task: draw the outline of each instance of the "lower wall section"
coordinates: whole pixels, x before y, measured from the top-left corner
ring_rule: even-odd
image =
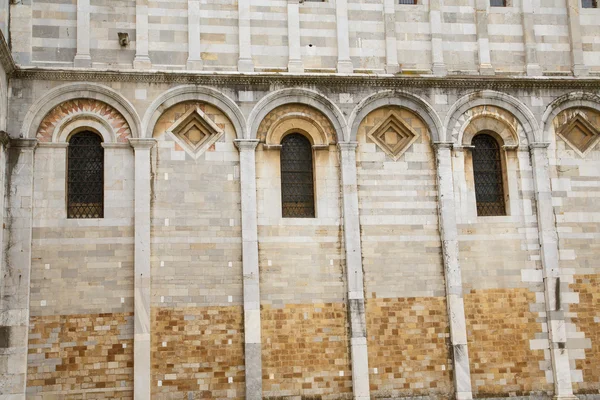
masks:
[[[452,365],[449,352],[449,329],[445,298],[431,297],[427,298],[394,298],[368,299],[366,309],[371,394],[373,398],[380,398],[422,396],[445,398],[452,396],[453,390],[451,371]]]
[[[579,303],[570,305],[570,313],[576,314],[572,321],[580,331],[584,333],[587,340],[591,340],[591,346],[587,345],[585,351],[585,358],[576,360],[576,369],[582,371],[583,378],[583,382],[578,382],[574,384],[574,389],[576,393],[585,394],[583,393],[595,394],[600,393],[600,275],[576,275],[574,283],[570,287],[579,294]]]
[[[262,349],[263,371],[263,398],[273,397],[302,396],[307,399],[335,399],[352,398],[352,383],[347,320],[347,309],[345,304],[332,303],[322,304],[290,304],[277,308],[267,305],[262,305]]]
[[[241,306],[226,307],[152,308],[152,399],[195,399],[199,398],[222,399],[243,399],[245,395],[244,382],[244,352],[243,311]]]
[[[537,314],[530,311],[530,306],[536,302],[535,293],[523,288],[507,289],[475,290],[464,296],[472,384],[474,397],[500,397],[552,393],[553,387],[547,381],[542,366],[549,365],[545,359],[544,350],[530,350],[530,340],[548,338],[547,333],[542,333],[542,326],[546,320],[540,320]]]
[[[97,398],[132,399],[133,375],[133,317],[131,313],[105,314],[35,316],[30,318],[27,387],[28,398],[61,398],[76,399],[85,398],[90,399]]]

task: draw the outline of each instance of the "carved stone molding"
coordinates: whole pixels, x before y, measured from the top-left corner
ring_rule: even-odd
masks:
[[[400,157],[420,136],[414,129],[404,122],[402,118],[394,111],[390,111],[384,120],[371,129],[367,135],[372,141],[395,161],[399,159]]]
[[[167,130],[167,134],[171,136],[189,155],[196,159],[224,135],[224,131],[211,121],[199,107],[190,108],[185,114],[184,114]]]
[[[594,148],[600,140],[600,130],[587,120],[585,114],[577,112],[558,130],[557,135],[562,138],[569,147],[570,147],[582,157],[586,156],[588,152]]]

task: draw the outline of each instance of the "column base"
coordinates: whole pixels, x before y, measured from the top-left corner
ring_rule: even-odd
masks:
[[[133,68],[136,69],[150,69],[152,66],[151,62],[148,56],[136,56],[134,59],[133,64]]]
[[[79,68],[90,68],[92,65],[91,56],[89,55],[75,55],[74,60],[74,67]]]
[[[401,72],[401,69],[399,64],[387,64],[385,68],[386,73],[391,74],[397,74]]]
[[[302,60],[290,60],[288,64],[288,72],[293,73],[302,73],[304,72],[304,68]]]
[[[481,64],[479,68],[480,75],[495,75],[495,72],[493,66],[490,64]]]
[[[186,64],[186,69],[189,70],[197,70],[195,71],[203,70],[203,64],[202,60],[189,60],[189,58]]]
[[[542,68],[541,68],[539,64],[528,64],[526,68],[526,75],[529,76],[542,76],[543,74]]]
[[[350,74],[354,72],[353,63],[349,60],[346,60],[342,61],[338,61],[337,66],[337,72],[339,73],[346,74]]]
[[[238,72],[254,72],[254,67],[253,63],[251,59],[241,59],[241,57],[238,61]]]
[[[432,71],[433,75],[438,76],[446,76],[447,74],[447,69],[445,64],[443,63],[434,63],[432,67]]]
[[[576,77],[584,77],[589,75],[589,68],[586,66],[580,64],[578,65],[574,65],[573,68],[573,75]]]

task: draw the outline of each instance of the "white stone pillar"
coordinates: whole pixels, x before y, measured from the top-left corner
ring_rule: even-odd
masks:
[[[348,13],[348,9],[347,0],[337,0],[335,4],[336,8],[337,43],[338,58],[337,67],[337,73],[353,73],[353,65],[350,58]]]
[[[0,383],[0,397],[8,399],[25,399],[26,389],[30,290],[32,234],[32,211],[34,164],[34,150],[37,144],[36,139],[17,139],[11,141],[7,159],[6,206],[3,212],[6,216],[4,221],[0,281],[2,297],[0,304],[0,369],[2,376]]]
[[[12,55],[16,63],[21,66],[30,65],[32,60],[32,6],[31,2],[26,3],[20,2],[15,3],[11,2],[10,6],[10,37],[4,37],[8,43],[10,39]]]
[[[476,0],[476,6],[475,10],[476,14],[476,30],[478,45],[479,67],[479,71],[481,75],[494,75],[495,72],[491,63],[491,58],[489,42],[487,14],[488,12],[489,0]]]
[[[150,155],[152,147],[157,143],[154,139],[143,138],[145,139],[129,139],[130,143],[134,150],[135,157],[134,166],[134,175],[135,179],[134,188],[135,225],[134,232],[134,400],[149,400],[151,392],[151,327],[150,314],[151,310],[150,295],[151,274],[150,261],[150,235],[151,161]]]
[[[238,0],[238,20],[239,42],[239,48],[238,71],[241,72],[254,72],[254,67],[252,59],[251,38],[250,9],[250,0]]]
[[[395,15],[395,5],[398,0],[384,0],[384,25],[385,33],[386,55],[386,72],[391,74],[400,73],[400,66],[398,60],[398,55],[396,31],[395,26],[396,22]]]
[[[287,10],[288,12],[288,49],[289,53],[288,72],[296,73],[300,73],[304,72],[303,62],[301,57],[300,42],[299,4],[299,0],[288,0]]]
[[[188,0],[188,58],[186,66],[188,70],[203,70],[203,63],[201,57],[200,30],[200,0]]]
[[[368,359],[366,327],[364,288],[360,232],[359,209],[357,187],[356,154],[357,142],[337,143],[340,151],[344,236],[346,263],[346,272],[348,288],[348,305],[350,322],[352,375],[353,387],[353,399],[362,400],[370,399],[370,393]]]
[[[88,68],[92,66],[90,51],[90,0],[77,0],[77,47],[76,54],[74,58],[74,67],[83,68]]]
[[[148,0],[136,0],[136,54],[133,63],[134,69],[151,69],[151,62],[149,56],[149,37],[148,14]]]
[[[244,314],[245,349],[245,368],[246,400],[262,400],[262,372],[261,349],[261,329],[259,271],[257,218],[256,179],[255,150],[259,140],[236,140],[235,143],[240,153],[240,171],[242,227],[243,298]]]
[[[463,400],[472,399],[472,391],[467,340],[466,323],[464,307],[461,270],[458,255],[458,234],[456,221],[452,164],[452,143],[435,143],[434,147],[436,152],[436,165],[438,192],[440,234],[442,244],[447,303],[450,328],[450,333],[454,374],[454,382],[457,400]]]
[[[430,0],[430,13],[429,17],[431,33],[432,59],[432,71],[435,76],[443,76],[447,75],[447,69],[444,61],[443,48],[443,37],[442,14],[441,12],[442,0]]]
[[[587,76],[589,72],[589,68],[584,64],[582,39],[580,17],[581,0],[567,0],[567,5],[568,23],[570,35],[571,53],[572,68],[574,76]]]
[[[525,53],[526,69],[526,74],[529,76],[541,76],[543,73],[538,61],[536,39],[534,29],[534,1],[522,1],[523,34],[524,36]]]
[[[554,381],[554,399],[576,399],[573,392],[568,351],[566,347],[567,335],[566,337],[565,317],[560,300],[560,275],[558,241],[558,236],[552,201],[552,193],[550,180],[548,156],[548,143],[532,143],[530,147],[534,180],[534,190],[537,206],[538,228],[539,235],[545,294],[546,312]]]

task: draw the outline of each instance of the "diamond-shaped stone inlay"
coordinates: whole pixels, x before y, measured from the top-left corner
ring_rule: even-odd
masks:
[[[558,131],[558,135],[574,150],[581,156],[584,157],[589,151],[593,149],[600,139],[600,131],[593,125],[581,114],[577,113]]]
[[[385,152],[392,158],[396,160],[421,136],[411,127],[403,121],[397,113],[391,110],[384,120],[375,126],[367,135],[374,142]]]
[[[201,109],[197,108],[192,108],[176,121],[166,132],[190,155],[195,158],[202,154],[205,150],[217,141],[225,133],[214,122],[207,117]]]

